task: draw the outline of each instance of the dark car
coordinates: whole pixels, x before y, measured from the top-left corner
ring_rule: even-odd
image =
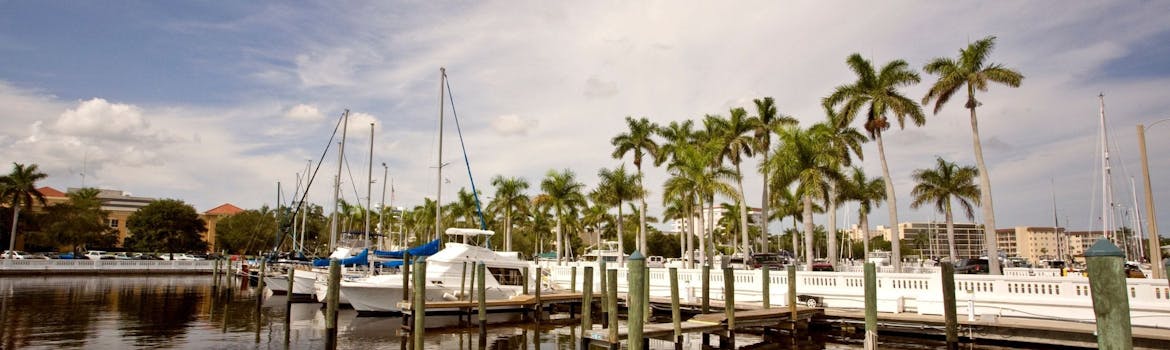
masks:
[[[754,268],[761,268],[766,266],[770,269],[777,270],[782,268],[786,265],[790,263],[790,256],[784,253],[788,252],[783,252],[779,253],[761,253],[753,254],[750,261],[750,265]]]
[[[957,265],[956,263],[955,272],[957,274],[988,274],[990,271],[989,263],[987,259],[979,258],[974,259],[961,259]]]
[[[815,261],[811,266],[811,271],[834,271],[833,265],[828,262],[824,261]]]

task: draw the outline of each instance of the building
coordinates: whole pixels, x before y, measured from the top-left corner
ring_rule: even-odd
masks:
[[[897,236],[902,240],[902,244],[913,249],[923,258],[940,258],[949,256],[949,239],[945,222],[904,222],[897,225]],[[953,223],[954,228],[956,245],[956,259],[973,258],[985,255],[984,242],[984,231],[982,225],[974,223]],[[886,240],[890,240],[893,234],[892,229],[879,225],[878,230]]]
[[[1098,240],[1106,237],[1106,231],[1072,231],[1067,232],[1068,240],[1069,254],[1074,261],[1084,261],[1083,255],[1086,250],[1090,247]]]
[[[208,244],[209,249],[215,249],[216,233],[216,226],[219,221],[227,217],[245,211],[229,203],[225,203],[203,213],[199,216],[206,222],[207,231],[203,233],[203,238]]]
[[[1069,242],[1066,235],[1065,228],[1057,227],[1043,227],[1019,226],[1014,228],[997,230],[997,247],[1007,257],[1021,257],[1034,264],[1039,263],[1040,260],[1061,259],[1063,254],[1066,259]]]

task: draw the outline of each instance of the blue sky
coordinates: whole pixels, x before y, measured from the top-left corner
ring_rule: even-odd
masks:
[[[271,203],[277,180],[290,187],[308,159],[317,160],[341,111],[352,110],[349,164],[355,179],[365,178],[371,121],[376,125],[374,165],[387,163],[395,184],[397,205],[413,206],[434,193],[438,68],[447,66],[474,173],[482,189],[493,175],[519,176],[537,184],[547,170],[569,168],[592,187],[598,169],[621,164],[610,157],[609,139],[624,129],[624,116],[645,116],[660,124],[749,106],[753,98],[774,96],[781,111],[812,125],[824,117],[817,104],[831,89],[852,79],[843,59],[855,51],[880,64],[902,58],[917,70],[932,57],[954,56],[965,43],[993,34],[999,38],[991,58],[1027,75],[1020,89],[995,86],[981,95],[980,122],[1000,226],[1051,225],[1053,192],[1062,224],[1074,229],[1100,228],[1095,212],[1098,93],[1104,93],[1113,141],[1117,203],[1132,208],[1129,177],[1135,177],[1142,192],[1133,126],[1170,116],[1169,3],[1150,1],[1071,3],[1057,1],[944,3],[901,1],[879,3],[761,2],[710,3],[694,2],[346,2],[134,2],[0,1],[0,160],[39,164],[50,176],[44,183],[59,188],[78,187],[84,163],[87,185],[122,189],[141,196],[184,199],[204,211],[227,201],[248,209]],[[954,101],[924,126],[887,132],[887,154],[895,180],[901,220],[942,220],[941,214],[908,208],[911,170],[932,166],[935,156],[974,165],[967,113]],[[1149,131],[1155,198],[1170,199],[1170,122]],[[468,184],[449,120],[443,160],[451,162],[444,198]],[[330,155],[309,200],[325,204],[336,159]],[[663,169],[647,169],[652,215],[660,215]],[[880,174],[875,144],[869,143],[862,164],[871,177]],[[346,184],[348,201],[365,196],[364,181]],[[760,177],[748,175],[744,184],[757,206]],[[923,83],[904,91],[920,98],[934,77],[923,74]],[[1161,204],[1162,232],[1170,231],[1170,204]],[[881,207],[870,223],[886,224]],[[381,198],[378,180],[373,202]]]

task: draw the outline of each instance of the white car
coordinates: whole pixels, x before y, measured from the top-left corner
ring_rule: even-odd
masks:
[[[652,268],[663,268],[665,265],[665,258],[661,256],[649,256],[646,260],[646,266]]]
[[[19,251],[15,251],[5,250],[1,256],[0,254],[0,259],[6,259],[10,257],[15,260],[29,259],[29,254],[25,252]]]

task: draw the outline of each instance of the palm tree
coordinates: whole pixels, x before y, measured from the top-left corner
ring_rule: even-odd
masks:
[[[762,163],[767,163],[771,149],[771,134],[781,125],[794,125],[798,123],[797,119],[784,115],[777,115],[777,110],[773,97],[764,97],[766,98],[753,100],[757,114],[752,119],[751,124],[754,130],[757,147],[757,153],[763,156]],[[761,234],[764,238],[764,242],[761,246],[762,252],[767,252],[769,213],[769,181],[770,173],[764,168],[760,168],[763,176],[761,199]]]
[[[611,207],[616,206],[618,210],[617,221],[617,238],[620,252],[625,255],[624,242],[624,217],[622,207],[624,202],[643,197],[640,186],[640,175],[636,176],[632,176],[626,172],[623,164],[617,168],[612,170],[601,168],[598,173],[599,179],[598,189],[598,197],[604,205]],[[640,218],[646,218],[642,214]],[[619,260],[619,264],[623,262]]]
[[[813,246],[814,231],[813,218],[813,200],[827,196],[828,183],[840,180],[839,159],[830,147],[824,134],[813,130],[803,130],[798,127],[785,127],[778,133],[781,143],[776,155],[763,165],[771,168],[781,182],[795,181],[797,185],[797,193],[801,196],[803,203],[803,218],[805,239],[806,269],[810,269],[814,258]]]
[[[567,249],[565,245],[563,229],[566,214],[576,217],[578,210],[587,203],[582,192],[584,185],[577,181],[573,172],[568,169],[559,172],[551,169],[541,183],[542,193],[533,200],[534,204],[547,206],[555,213],[556,219],[557,249],[557,261],[561,262]]]
[[[744,197],[746,194],[743,189],[742,173],[740,165],[745,157],[752,157],[756,141],[751,135],[752,131],[751,119],[747,115],[746,109],[741,108],[732,108],[730,112],[730,116],[726,119],[716,116],[708,116],[712,121],[712,125],[716,125],[717,144],[720,148],[719,158],[729,160],[734,167],[737,187],[737,191],[740,195],[737,212],[740,222],[740,228],[734,231],[740,232],[742,247],[733,247],[747,254],[751,251],[747,228],[748,222],[746,201]],[[734,242],[736,237],[732,237]]]
[[[827,118],[824,122],[816,124],[812,128],[813,132],[821,134],[825,140],[832,153],[836,158],[835,162],[844,167],[852,166],[852,155],[856,155],[859,160],[864,160],[860,144],[865,143],[865,136],[854,128],[840,115],[827,108]],[[828,257],[829,262],[836,268],[838,260],[836,217],[837,211],[838,183],[830,182],[827,196],[825,196],[828,215],[826,228]]]
[[[975,98],[975,91],[987,91],[987,86],[989,81],[1017,88],[1024,77],[1021,73],[997,63],[987,63],[987,59],[994,46],[995,36],[988,36],[960,50],[958,59],[944,58],[936,58],[924,66],[925,73],[938,75],[938,79],[923,98],[921,103],[929,105],[935,99],[934,114],[938,113],[954,93],[965,86],[967,91],[967,99],[965,106],[969,111],[976,162],[980,177],[982,212],[984,221],[985,247],[989,257],[989,268],[992,274],[1000,274],[999,261],[993,257],[998,256],[996,238],[996,226],[991,191],[990,176],[984,160],[977,122],[976,109],[981,103]]]
[[[607,235],[615,227],[615,220],[613,216],[608,213],[611,205],[605,203],[607,194],[598,189],[595,189],[588,194],[590,205],[582,212],[582,224],[595,234],[595,245],[596,249],[601,249],[603,240],[602,237]]]
[[[706,203],[709,211],[706,218],[713,218],[713,209],[714,195],[719,194],[738,200],[738,194],[733,186],[728,183],[735,176],[733,170],[714,161],[718,150],[708,145],[701,144],[682,147],[674,153],[675,161],[667,167],[673,176],[665,183],[667,197],[676,197],[690,192],[697,204],[694,208],[701,210]],[[702,251],[709,264],[713,262],[712,247],[709,235],[713,226],[712,220],[704,220],[703,215],[699,215],[699,221],[696,226],[700,231]],[[709,221],[711,226],[704,225]]]
[[[911,193],[914,199],[910,206],[915,209],[924,204],[933,203],[936,209],[944,214],[947,228],[949,255],[951,262],[956,261],[958,255],[956,250],[953,220],[952,199],[956,199],[969,219],[974,219],[972,204],[976,205],[980,203],[978,195],[979,188],[974,182],[979,173],[975,167],[967,166],[961,166],[937,156],[935,169],[917,169],[912,175],[917,184],[913,189]]]
[[[863,241],[864,261],[868,261],[868,255],[870,251],[869,243],[870,243],[868,216],[874,206],[884,201],[886,195],[884,181],[880,178],[869,179],[860,167],[853,167],[851,173],[842,183],[842,187],[839,197],[841,200],[858,201],[858,215],[859,223],[863,237]]]
[[[491,180],[491,184],[496,187],[495,197],[492,203],[491,207],[496,208],[502,208],[504,212],[505,238],[505,251],[512,251],[512,227],[513,211],[521,211],[525,209],[529,201],[529,197],[523,193],[529,187],[529,183],[525,179],[514,177],[508,178],[498,175]]]
[[[9,202],[13,211],[12,224],[8,249],[10,254],[5,259],[11,259],[12,252],[16,251],[15,245],[19,215],[22,207],[26,210],[31,210],[34,201],[39,202],[41,206],[45,206],[45,197],[36,189],[36,182],[47,177],[44,173],[40,172],[36,164],[28,165],[13,163],[14,167],[11,173],[0,178],[0,201]]]
[[[871,138],[877,141],[879,156],[881,161],[889,211],[889,226],[894,227],[898,224],[897,203],[893,184],[885,154],[882,133],[890,127],[888,116],[895,117],[900,127],[905,128],[905,120],[908,116],[914,124],[920,126],[926,122],[919,104],[905,96],[896,88],[909,86],[919,82],[920,78],[902,59],[889,62],[876,72],[869,61],[854,53],[848,57],[846,61],[850,68],[857,76],[857,80],[851,84],[838,86],[830,96],[823,99],[824,108],[831,109],[840,105],[839,115],[851,122],[860,111],[865,110],[867,118],[864,125]],[[901,271],[900,237],[891,237],[893,260],[896,271]]]
[[[803,211],[801,200],[789,189],[789,183],[782,183],[773,177],[768,187],[772,187],[769,200],[771,207],[776,209],[770,213],[770,220],[782,221],[790,215],[793,219],[793,230],[797,231],[797,224]],[[793,235],[792,253],[794,257],[798,256],[796,235]],[[781,242],[778,242],[777,249],[781,250]]]
[[[644,254],[646,241],[645,232],[646,219],[644,215],[646,209],[645,194],[645,188],[642,182],[643,174],[641,164],[645,156],[650,156],[652,160],[658,157],[659,146],[651,137],[658,128],[657,124],[651,122],[645,117],[637,119],[627,116],[625,120],[629,131],[618,135],[611,139],[611,143],[615,148],[612,157],[619,160],[627,153],[633,153],[633,163],[637,169],[638,185],[642,192],[640,196],[641,213],[638,231],[638,247]]]

